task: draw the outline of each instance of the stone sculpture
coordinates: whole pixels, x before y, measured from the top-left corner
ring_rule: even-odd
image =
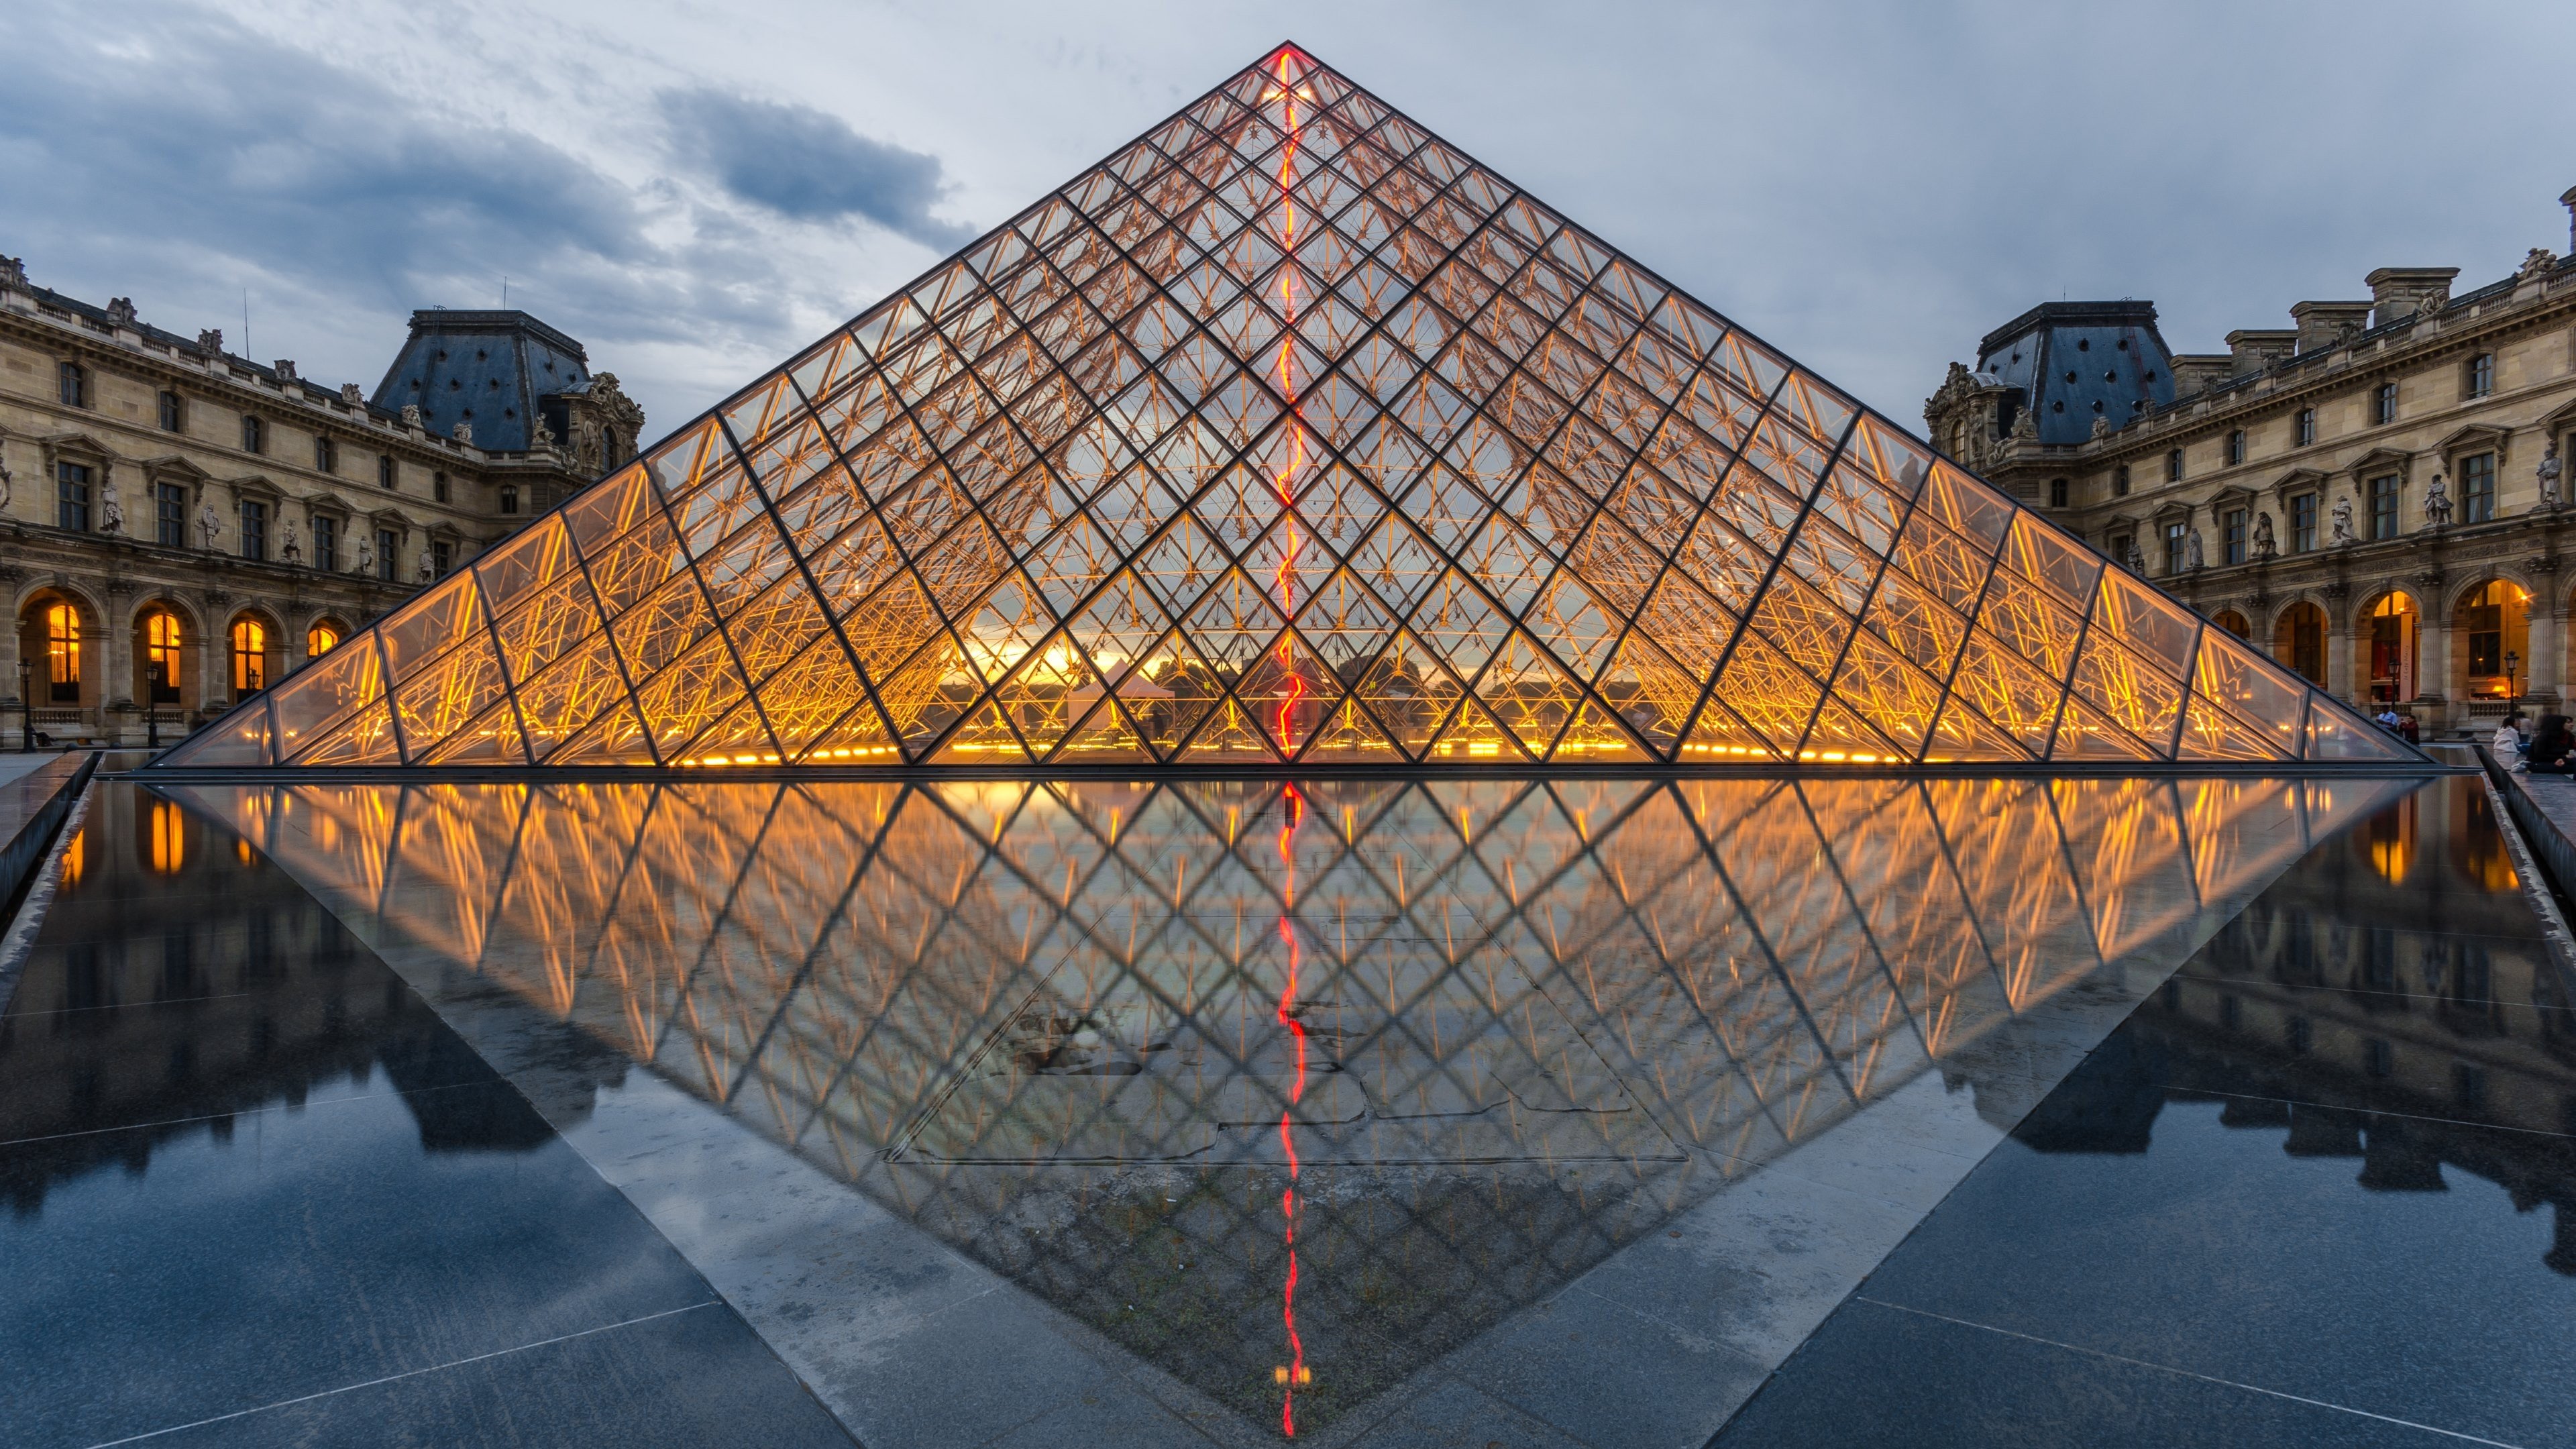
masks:
[[[2353,530],[2353,503],[2349,497],[2338,497],[2331,507],[2332,531],[2330,542],[2335,546],[2355,545],[2359,540]]]
[[[2423,511],[2426,525],[2436,528],[2446,527],[2451,521],[2453,509],[2449,498],[2444,474],[2437,467],[2427,485],[2423,502]]]
[[[2537,510],[2554,511],[2561,507],[2561,483],[2562,465],[2557,444],[2554,440],[2547,445],[2536,469],[2539,501],[2536,506]]]
[[[200,534],[202,547],[209,551],[217,550],[222,530],[222,520],[210,502],[201,505],[197,520],[197,526]]]
[[[2270,559],[2277,555],[2278,549],[2272,521],[2268,511],[2261,511],[2257,513],[2253,542],[2254,556],[2261,559]]]

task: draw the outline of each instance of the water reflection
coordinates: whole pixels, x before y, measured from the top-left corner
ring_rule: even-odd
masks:
[[[170,793],[239,828],[400,968],[470,969],[712,1102],[1256,1422],[1311,1432],[1589,1267],[1684,1206],[2080,986],[2145,992],[2244,900],[2331,831],[2415,787],[2412,782],[2232,780],[1576,781],[203,786]]]

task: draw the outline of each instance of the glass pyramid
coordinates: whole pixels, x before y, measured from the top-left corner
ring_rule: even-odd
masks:
[[[167,766],[609,766],[1576,763],[1790,764],[2419,762],[2424,758],[1695,302],[1294,47],[1283,46],[672,438],[165,757]]]

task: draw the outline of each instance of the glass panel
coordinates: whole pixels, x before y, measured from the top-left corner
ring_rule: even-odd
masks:
[[[270,694],[276,724],[278,755],[290,759],[352,707],[383,696],[383,674],[372,635],[310,666],[276,687]]]

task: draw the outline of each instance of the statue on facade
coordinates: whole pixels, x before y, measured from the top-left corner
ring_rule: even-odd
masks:
[[[106,311],[112,325],[123,328],[134,328],[137,324],[138,314],[136,306],[130,297],[115,297],[107,304]]]
[[[451,428],[451,435],[455,441],[469,446],[473,444],[473,429],[470,421],[460,420]]]
[[[292,520],[288,520],[282,525],[281,548],[281,560],[288,564],[300,564],[302,560],[302,552],[298,530]]]
[[[2142,577],[2146,574],[2146,561],[2142,551],[2133,536],[2128,542],[2124,564],[2131,572]]]
[[[360,385],[354,382],[346,382],[341,385],[340,396],[344,405],[353,408],[361,406],[364,401],[363,391]]]
[[[2199,572],[2204,564],[2203,544],[2200,533],[2196,528],[2186,532],[2184,541],[2183,566],[2184,572]]]
[[[222,332],[218,329],[201,329],[197,338],[197,344],[200,351],[210,357],[222,355],[224,343]]]
[[[2560,489],[2562,469],[2557,442],[2553,440],[2546,447],[2536,469],[2539,501],[2535,508],[2544,511],[2556,511],[2561,505]]]
[[[372,575],[375,569],[374,547],[373,540],[362,532],[358,538],[355,553],[355,562],[352,572],[361,575]]]
[[[399,413],[401,424],[408,429],[419,429],[422,425],[422,415],[419,405],[406,403],[402,406]]]
[[[2257,559],[2269,559],[2277,556],[2278,550],[2273,523],[2268,511],[2257,511],[2253,542],[2253,553]]]
[[[2544,248],[2535,247],[2529,250],[2517,273],[2517,281],[2528,282],[2543,278],[2555,268],[2558,260],[2555,254]]]
[[[222,530],[221,519],[210,502],[201,505],[197,520],[202,547],[209,551],[217,550]]]
[[[116,485],[112,479],[103,485],[101,518],[99,530],[102,534],[117,535],[124,533],[125,521],[120,498]]]
[[[2022,441],[2037,441],[2039,434],[2036,413],[2025,409],[2016,418],[2010,433],[2012,439]]]
[[[2453,509],[2447,493],[2446,478],[2438,467],[2433,473],[2427,485],[2423,503],[2424,518],[2427,525],[2436,528],[2445,527],[2451,522]]]
[[[529,419],[530,435],[529,447],[531,451],[549,449],[554,446],[556,439],[544,417],[532,413]]]
[[[2332,525],[2330,544],[2337,546],[2353,545],[2359,541],[2353,530],[2353,503],[2350,497],[2337,497],[2330,510]]]
[[[5,512],[13,496],[13,476],[7,466],[4,457],[0,457],[0,512]]]
[[[2092,419],[2090,436],[2093,440],[2098,441],[2108,438],[2113,431],[2109,419],[2105,416],[2097,415]]]
[[[418,583],[427,584],[434,581],[435,575],[432,553],[426,549],[419,555],[417,575]]]

